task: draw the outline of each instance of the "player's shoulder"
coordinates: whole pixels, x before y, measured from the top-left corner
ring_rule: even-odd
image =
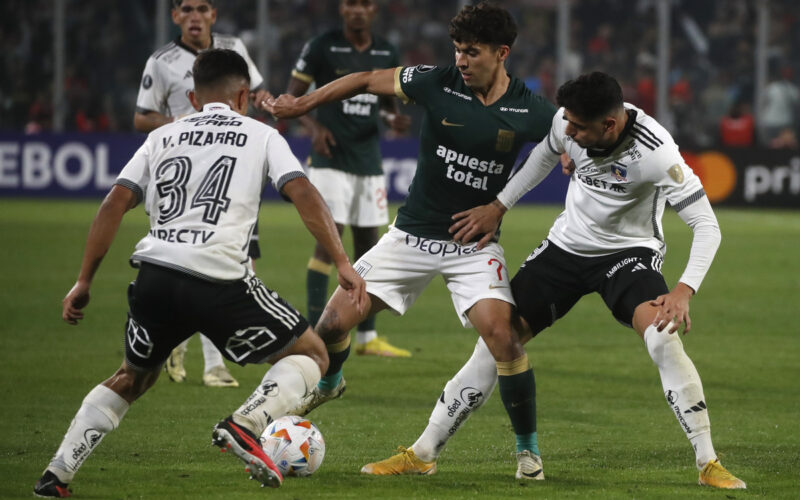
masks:
[[[167,63],[167,64],[179,56],[182,48],[173,40],[159,48],[151,54],[150,59],[160,63]]]
[[[373,41],[371,51],[372,55],[391,55],[397,51],[393,44],[388,41],[389,40],[380,35],[372,33],[372,37]]]
[[[512,76],[509,84],[509,88],[508,92],[513,101],[517,101],[525,106],[532,114],[536,114],[540,117],[545,115],[548,119],[552,118],[556,111],[556,107],[547,99],[543,96],[533,91],[520,79]]]
[[[233,35],[216,33],[212,33],[213,45],[215,48],[222,49],[227,49],[234,50],[243,47],[244,45],[240,38]]]
[[[347,41],[341,28],[333,28],[309,39],[306,45],[313,48],[323,49],[332,46],[347,44],[350,44]]]
[[[635,118],[629,132],[630,136],[641,146],[641,150],[646,152],[662,154],[667,152],[674,147],[675,143],[671,135],[659,122],[639,108],[629,103],[624,103],[625,107],[629,114],[632,110],[635,114]]]

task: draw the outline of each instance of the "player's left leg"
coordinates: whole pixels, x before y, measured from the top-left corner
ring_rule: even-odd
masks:
[[[410,351],[395,346],[389,343],[387,338],[378,336],[375,325],[375,316],[371,315],[358,324],[356,336],[356,353],[360,355],[369,355],[389,357],[411,357]],[[354,261],[358,259],[378,242],[378,227],[374,226],[368,227],[351,226],[354,245]]]
[[[513,427],[516,441],[518,468],[516,475],[517,479],[544,479],[537,438],[534,375],[518,333],[512,327],[512,304],[498,299],[481,299],[467,313],[470,321],[481,335],[496,362],[499,390],[505,408]]]
[[[653,324],[657,309],[646,302],[639,305],[634,313],[633,322],[634,328],[643,339],[651,358],[658,368],[665,397],[669,406],[689,440],[696,454],[696,465],[700,471],[699,483],[726,489],[746,489],[745,483],[731,474],[720,464],[712,443],[708,411],[701,380],[695,366],[686,353],[678,332],[670,334],[668,327],[659,332]]]
[[[658,309],[648,302],[670,291],[660,271],[661,257],[648,249],[632,249],[611,258],[625,264],[608,263],[616,271],[609,273],[602,269],[600,274],[612,276],[604,280],[600,292],[616,318],[624,324],[631,325],[645,343],[648,353],[658,369],[665,397],[669,406],[695,451],[697,468],[701,471],[699,483],[724,488],[745,488],[745,483],[731,475],[719,464],[711,439],[709,416],[701,380],[695,366],[686,353],[678,332],[669,333],[669,326],[660,331],[653,325]]]

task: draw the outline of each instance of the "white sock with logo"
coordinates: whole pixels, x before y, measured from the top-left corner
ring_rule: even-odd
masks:
[[[115,392],[104,385],[98,385],[88,393],[70,425],[56,453],[48,467],[63,483],[70,483],[75,474],[85,460],[108,432],[116,429],[130,406],[128,402]]]
[[[476,410],[489,398],[497,383],[497,372],[495,360],[482,338],[479,339],[472,355],[466,363],[452,379],[448,381],[431,414],[428,425],[412,447],[416,456],[426,462],[435,461],[450,438],[475,410]]]
[[[273,420],[285,415],[287,411],[298,405],[303,397],[307,395],[317,384],[321,377],[319,366],[310,357],[303,355],[290,355],[278,361],[265,374],[259,386],[233,414],[234,422],[245,427],[259,437]]]
[[[711,439],[709,418],[701,381],[695,366],[685,352],[678,332],[669,335],[669,325],[660,332],[652,325],[645,330],[644,338],[649,354],[658,368],[665,396],[668,404],[695,450],[697,468],[702,469],[709,461],[717,458]]]
[[[224,366],[224,360],[221,353],[210,339],[200,333],[201,342],[204,359],[204,373],[208,372],[213,368],[219,366]]]

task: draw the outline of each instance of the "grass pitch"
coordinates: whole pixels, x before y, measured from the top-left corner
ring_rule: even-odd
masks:
[[[428,477],[373,478],[359,475],[362,464],[387,457],[400,445],[411,445],[421,430],[443,385],[470,355],[477,334],[461,328],[441,279],[433,282],[405,317],[379,316],[378,329],[396,344],[413,350],[413,358],[402,360],[352,357],[344,367],[349,387],[343,398],[322,407],[310,416],[326,437],[327,451],[322,468],[311,478],[288,478],[281,489],[266,491],[247,481],[241,464],[210,446],[211,426],[238,406],[262,378],[265,366],[230,367],[242,386],[237,389],[212,389],[201,386],[202,356],[198,339],[191,340],[187,359],[188,381],[174,384],[165,376],[130,409],[120,428],[109,435],[80,470],[72,486],[76,498],[303,498],[745,498],[797,498],[800,464],[800,334],[795,312],[800,301],[800,216],[799,212],[718,210],[723,241],[714,264],[692,306],[693,331],[683,340],[703,379],[716,449],[729,469],[748,483],[747,491],[725,492],[698,486],[692,450],[663,399],[658,374],[638,336],[616,323],[597,296],[586,297],[561,321],[526,346],[537,375],[538,428],[547,481],[525,486],[515,484],[512,431],[497,394],[465,425],[440,458],[438,474]],[[0,199],[0,371],[0,497],[28,498],[86,393],[115,370],[122,360],[126,285],[136,275],[126,262],[135,244],[148,228],[141,207],[128,215],[96,279],[84,322],[75,328],[60,321],[61,300],[76,278],[88,228],[99,201],[73,202]],[[261,210],[262,259],[257,263],[259,277],[304,312],[305,265],[313,245],[290,204],[267,204]],[[511,274],[546,234],[558,208],[519,206],[505,217],[502,240]],[[691,232],[670,210],[664,220],[669,249],[663,271],[670,285],[678,279],[687,258]]]

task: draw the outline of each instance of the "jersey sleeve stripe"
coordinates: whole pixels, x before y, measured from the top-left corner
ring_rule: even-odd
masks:
[[[290,181],[297,178],[305,178],[307,177],[304,172],[300,171],[294,171],[286,174],[279,179],[276,183],[276,187],[279,192],[285,184]]]
[[[140,186],[134,182],[130,180],[126,179],[117,179],[114,184],[119,185],[126,188],[131,190],[136,196],[136,204],[138,205],[144,199],[144,194]]]
[[[558,152],[553,146],[551,140],[552,128],[549,134],[548,132],[548,134],[546,139],[547,141],[547,145],[551,152],[556,155],[562,154]]]
[[[638,140],[644,146],[651,150],[655,150],[658,145],[654,143],[651,139],[643,137],[639,131],[632,129],[630,133],[632,137]]]
[[[706,196],[706,194],[703,188],[700,188],[699,190],[693,193],[686,198],[674,205],[674,209],[679,212],[690,205]]]
[[[142,114],[145,114],[153,112],[157,112],[157,111],[137,106],[135,108],[135,112]]]
[[[314,80],[314,78],[310,75],[303,73],[300,72],[296,70],[292,70],[291,75],[293,77],[306,83],[311,84]]]
[[[645,136],[651,139],[659,145],[663,145],[663,141],[647,127],[637,122],[633,126],[636,130],[640,132]]]
[[[651,215],[651,219],[653,227],[653,233],[655,238],[663,242],[663,238],[661,236],[658,223],[659,222],[658,215],[659,200],[659,196],[661,192],[661,188],[657,187],[655,190],[653,197],[653,201]]]
[[[394,75],[394,89],[396,96],[402,100],[404,104],[408,104],[411,100],[404,92],[402,89],[400,79],[400,75],[403,68],[401,67],[396,67]]]

